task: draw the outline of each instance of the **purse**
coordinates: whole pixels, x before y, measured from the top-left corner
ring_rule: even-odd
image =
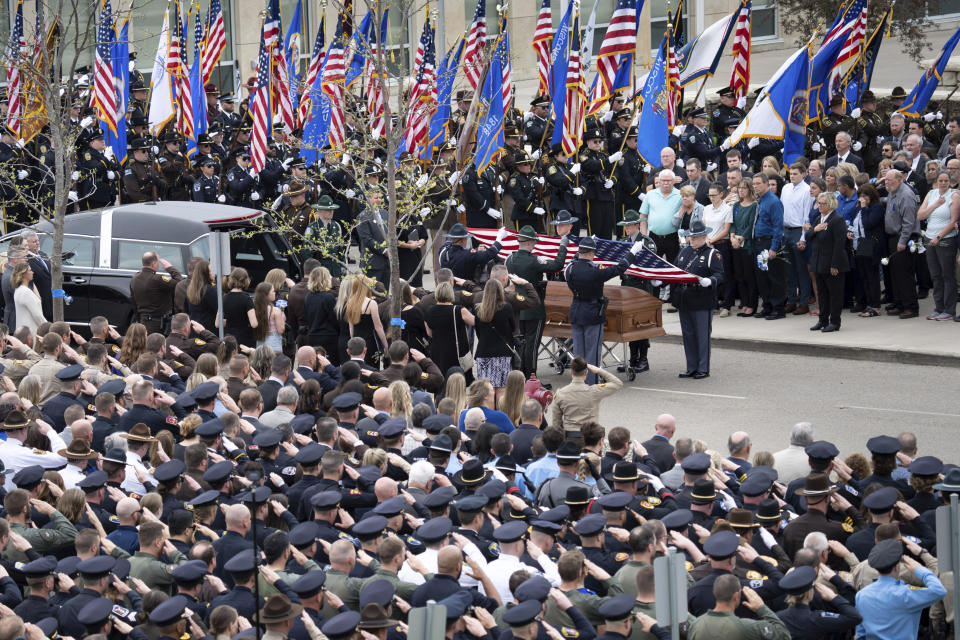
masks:
[[[453,315],[453,327],[455,338],[455,346],[458,357],[458,362],[461,368],[464,372],[468,371],[474,367],[475,363],[473,354],[469,351],[464,355],[460,356],[457,325],[456,320],[456,305],[453,305],[452,309]]]

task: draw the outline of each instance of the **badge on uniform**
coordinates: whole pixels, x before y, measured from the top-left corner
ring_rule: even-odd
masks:
[[[167,424],[176,425],[178,424],[177,418],[174,416],[168,416],[164,419]]]
[[[494,557],[499,557],[500,553],[499,542],[491,542],[488,546],[488,550],[490,554]]]
[[[661,504],[662,502],[660,498],[655,496],[649,496],[646,498],[646,502],[653,505],[657,506]]]
[[[173,279],[168,275],[161,275],[161,280],[166,283],[171,281]]]
[[[755,581],[759,581],[761,587],[763,582],[767,577],[757,571],[752,570],[747,571],[745,576],[748,580]]]
[[[194,341],[196,345],[201,346],[203,346],[207,343],[203,340],[198,338],[195,338]]]
[[[629,556],[629,554],[625,552],[620,552],[615,555],[615,560],[618,562],[623,562],[627,560]]]
[[[84,155],[85,160],[89,161],[92,160],[92,157],[90,153],[88,152],[87,151]]]

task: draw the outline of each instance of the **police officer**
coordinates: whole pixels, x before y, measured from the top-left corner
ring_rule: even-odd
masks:
[[[510,177],[507,184],[507,192],[513,198],[514,204],[511,219],[517,229],[523,226],[539,226],[538,222],[546,212],[538,198],[536,178],[531,176],[533,160],[526,152],[520,151],[514,158],[515,171]]]
[[[87,403],[77,397],[82,387],[81,375],[83,371],[83,366],[79,364],[74,364],[65,367],[58,371],[55,375],[61,386],[61,392],[47,401],[44,405],[42,414],[45,420],[60,432],[67,426],[64,421],[64,413],[69,406],[78,405],[87,410]]]
[[[220,178],[216,174],[217,161],[210,155],[199,160],[200,171],[200,175],[194,182],[192,195],[195,202],[216,203],[224,203],[226,200],[226,196],[220,193]]]
[[[731,120],[741,121],[746,115],[745,111],[737,105],[732,86],[719,89],[718,94],[721,104],[711,113],[711,127],[718,140],[726,137],[726,123]]]
[[[594,238],[586,237],[580,240],[577,258],[568,265],[564,271],[566,282],[573,294],[573,300],[570,310],[570,318],[573,341],[573,353],[583,357],[588,364],[600,365],[606,309],[606,298],[602,296],[603,283],[623,274],[629,266],[628,260],[622,259],[616,267],[600,268],[593,264],[597,246]],[[596,383],[596,375],[590,371],[587,377],[587,384]],[[639,253],[641,246],[637,243],[630,252]]]
[[[861,142],[862,148],[861,154],[866,171],[872,175],[876,174],[880,158],[880,150],[886,128],[886,124],[882,115],[877,112],[877,104],[875,95],[872,91],[868,90],[862,94],[860,101],[861,107],[852,111],[851,116],[856,118],[858,136],[857,141]]]
[[[158,160],[161,172],[167,185],[165,199],[169,200],[186,201],[190,199],[190,187],[191,177],[189,173],[189,161],[181,152],[180,147],[182,140],[180,136],[176,131],[170,130],[162,136],[163,150]]]
[[[240,126],[242,121],[242,116],[235,112],[235,96],[231,93],[224,93],[219,96],[219,112],[215,117],[214,121],[219,123],[225,136],[229,139]]]
[[[777,612],[777,615],[790,632],[792,638],[825,637],[835,634],[845,634],[852,630],[862,621],[862,617],[853,604],[836,592],[822,585],[815,585],[817,578],[817,570],[811,566],[803,565],[793,569],[780,580],[779,586],[789,596],[794,596],[788,608]],[[830,610],[813,610],[810,605],[814,598],[815,590],[823,601],[829,602]]]
[[[837,154],[835,143],[836,134],[842,131],[847,133],[855,139],[857,121],[845,112],[845,101],[843,96],[836,95],[831,98],[829,105],[830,111],[821,118],[820,127],[820,135],[826,142],[826,153],[828,157]]]
[[[546,179],[550,186],[550,209],[553,214],[562,211],[566,211],[576,220],[573,230],[574,235],[579,235],[579,219],[576,217],[584,213],[584,190],[580,185],[579,176],[580,164],[569,165],[567,155],[563,148],[562,143],[558,142],[551,147],[550,152],[551,161],[546,166]]]
[[[313,209],[307,202],[306,197],[309,190],[309,186],[297,180],[290,182],[284,196],[288,203],[278,214],[283,222],[290,226],[298,234],[304,234],[311,222]]]
[[[624,150],[624,139],[631,126],[633,114],[629,108],[624,108],[617,112],[613,121],[607,124],[607,131],[606,136],[607,148],[611,153]]]
[[[468,248],[470,235],[466,227],[462,224],[458,223],[453,225],[446,235],[447,241],[440,253],[440,266],[452,270],[454,277],[466,280],[473,280],[476,270],[497,257],[501,247],[501,243],[507,234],[506,229],[501,228],[497,235],[497,239],[489,248],[477,250]]]
[[[503,215],[496,207],[498,177],[496,170],[492,164],[478,174],[476,164],[472,163],[465,171],[461,180],[464,197],[464,205],[466,212],[466,224],[471,227],[490,228],[496,228]]]
[[[598,238],[612,239],[614,231],[614,199],[616,178],[615,165],[622,157],[622,152],[616,151],[608,156],[602,150],[603,135],[598,129],[586,133],[584,137],[585,147],[581,149],[577,157],[579,165],[582,169],[587,203],[586,210],[589,232]]]
[[[696,158],[700,161],[702,167],[705,167],[719,156],[721,152],[720,147],[716,145],[713,135],[706,129],[707,123],[706,111],[698,106],[689,113],[693,125],[686,127],[682,136],[684,156],[685,159]]]
[[[456,95],[457,109],[453,111],[447,123],[448,137],[459,139],[461,136],[462,129],[466,122],[470,106],[473,99],[473,93],[469,90],[458,90]]]
[[[684,378],[702,379],[709,376],[710,358],[710,339],[713,311],[717,304],[716,295],[717,285],[723,282],[723,269],[719,252],[706,245],[706,238],[713,230],[703,225],[702,221],[694,221],[684,233],[690,243],[679,252],[676,263],[678,267],[699,278],[697,283],[674,286],[675,305],[679,311],[687,369],[678,376]]]
[[[658,255],[656,244],[651,238],[642,234],[640,230],[641,219],[638,210],[626,210],[622,221],[618,222],[618,226],[622,227],[625,240],[632,243],[641,242],[646,249]],[[629,367],[631,373],[641,373],[650,369],[647,357],[650,344],[649,339],[629,341],[630,358]],[[652,295],[656,295],[656,290],[649,280],[645,280],[637,277],[624,274],[621,279],[622,285],[643,290]]]
[[[133,138],[128,148],[132,153],[132,158],[124,172],[124,190],[126,202],[135,203],[155,201],[164,193],[166,185],[160,175],[156,165],[150,157],[151,141],[145,138]]]
[[[524,115],[523,143],[530,145],[535,151],[548,148],[552,137],[553,121],[548,120],[551,101],[548,95],[538,95],[531,102],[531,111]]]
[[[546,293],[546,283],[542,274],[560,271],[565,263],[569,239],[566,235],[562,237],[557,255],[554,259],[549,261],[532,253],[538,240],[534,228],[528,225],[521,228],[517,236],[520,247],[507,258],[506,265],[508,271],[532,283],[540,299],[539,305],[532,309],[519,311],[520,333],[523,337],[521,347],[521,368],[525,376],[536,373],[539,347],[546,315],[544,302]]]
[[[313,207],[314,216],[304,232],[305,237],[308,238],[308,247],[304,250],[309,256],[319,260],[322,266],[326,267],[332,276],[337,278],[342,277],[346,260],[347,240],[341,225],[334,218],[334,213],[339,206],[327,195],[323,195]]]
[[[161,257],[154,251],[147,251],[142,258],[142,270],[132,277],[130,284],[131,300],[135,318],[146,326],[148,332],[157,332],[166,333],[169,326],[169,320],[172,315],[173,303],[173,295],[176,285],[184,276],[169,262]],[[168,273],[162,274],[157,272],[161,268]]]
[[[255,208],[261,197],[257,178],[249,166],[250,158],[249,148],[243,147],[234,150],[235,165],[227,172],[224,189],[227,203],[232,205]]]
[[[22,618],[25,623],[36,623],[45,618],[58,616],[60,607],[50,602],[49,598],[55,590],[56,584],[55,572],[57,567],[57,559],[52,556],[45,556],[36,559],[21,566],[20,571],[24,576],[30,589],[30,595],[15,607],[14,613]]]
[[[644,168],[646,164],[637,150],[637,127],[630,127],[625,134],[626,140],[623,150],[623,156],[617,167],[617,201],[615,212],[618,220],[622,219],[626,210],[639,210],[642,202],[647,177]]]
[[[106,148],[102,132],[98,129],[86,136],[88,148],[83,152],[82,158],[78,163],[81,179],[79,195],[82,208],[101,208],[113,204],[118,196],[117,181],[120,168],[113,154],[112,148]]]

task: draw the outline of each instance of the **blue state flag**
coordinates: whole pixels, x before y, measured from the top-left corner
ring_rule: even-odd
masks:
[[[329,143],[329,129],[332,112],[332,106],[328,95],[322,89],[322,81],[324,73],[331,51],[338,40],[339,33],[329,43],[322,67],[310,89],[311,109],[309,120],[304,126],[303,139],[305,143],[301,148],[300,153],[307,166],[312,166],[319,163],[322,149]]]
[[[345,86],[349,88],[355,80],[362,75],[371,41],[375,43],[375,36],[372,31],[373,17],[373,10],[368,10],[357,29],[353,33],[348,49],[348,56],[350,56],[350,63],[346,70],[345,81]]]
[[[294,113],[297,111],[299,98],[298,92],[300,72],[301,34],[303,29],[302,10],[302,0],[297,0],[289,27],[287,31],[284,46],[288,69],[288,81],[292,106]]]
[[[111,59],[114,79],[119,89],[118,94],[119,102],[117,112],[120,116],[118,119],[116,136],[110,136],[109,141],[117,161],[121,163],[125,161],[127,154],[126,114],[129,103],[129,18],[127,17],[118,31],[112,44]],[[105,135],[109,135],[109,128],[106,129]]]
[[[570,29],[574,0],[570,0],[565,13],[555,32],[551,54],[552,74],[552,114],[555,119],[551,144],[555,144],[562,141],[563,133],[563,121],[565,112],[566,92],[566,86],[569,62],[569,47]]]
[[[476,169],[479,176],[482,172],[503,153],[504,143],[503,118],[504,114],[501,86],[502,82],[502,67],[501,63],[504,39],[500,37],[498,47],[493,56],[486,76],[481,95],[481,117],[478,123],[476,146]]]
[[[451,96],[465,42],[465,37],[461,36],[456,44],[447,54],[440,67],[437,78],[437,108],[431,120],[428,144],[432,147],[439,145],[446,141],[447,131],[446,124],[450,118],[451,112]]]
[[[638,125],[637,149],[641,157],[651,166],[660,166],[660,151],[668,145],[668,124],[667,115],[668,93],[666,78],[665,52],[668,45],[666,34],[661,43],[658,53],[642,90],[643,104]]]
[[[958,29],[944,45],[936,61],[925,73],[920,79],[904,101],[898,111],[908,117],[920,117],[924,112],[929,101],[942,78],[943,73],[953,51],[960,40],[960,29]]]
[[[195,14],[194,39],[194,56],[193,63],[190,69],[189,78],[193,119],[193,137],[187,137],[187,157],[193,157],[197,151],[196,140],[201,133],[206,133],[208,127],[205,89],[202,82],[202,58],[201,53],[203,38],[203,32],[200,19],[200,12],[198,7]]]

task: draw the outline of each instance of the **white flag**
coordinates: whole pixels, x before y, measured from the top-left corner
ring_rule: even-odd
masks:
[[[163,127],[173,118],[175,113],[170,78],[166,70],[166,63],[169,44],[168,40],[169,20],[166,12],[164,16],[151,78],[151,92],[149,110],[149,125],[151,133],[156,136]]]

